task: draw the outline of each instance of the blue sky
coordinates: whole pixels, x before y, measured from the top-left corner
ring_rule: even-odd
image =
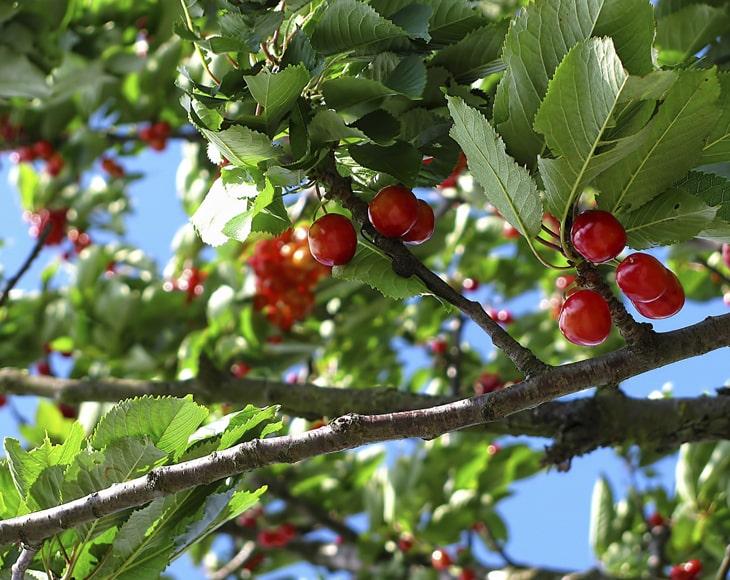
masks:
[[[514,486],[515,495],[502,503],[500,512],[508,523],[511,538],[506,551],[518,563],[584,570],[594,565],[588,542],[589,513],[592,489],[596,478],[603,473],[608,477],[618,498],[632,481],[622,461],[609,450],[599,450],[585,457],[574,459],[570,473],[546,472]],[[135,213],[128,223],[127,241],[139,246],[157,260],[161,270],[171,256],[170,242],[174,234],[187,219],[176,198],[175,175],[180,157],[178,145],[173,142],[165,153],[149,152],[137,159],[123,160],[128,169],[146,173],[147,177],[134,185],[131,191]],[[705,391],[712,393],[727,380],[727,352],[717,351],[707,355],[647,373],[623,383],[622,389],[631,396],[642,397],[670,382],[674,385],[674,393],[679,396],[695,396]],[[8,160],[3,156],[0,171],[0,183],[6,184],[0,195],[0,235],[6,243],[0,249],[0,261],[6,276],[12,275],[30,251],[32,241],[28,236],[16,192],[7,186]],[[708,304],[698,305],[689,303],[678,316],[654,325],[660,330],[668,330],[702,320],[708,315],[724,313],[727,309],[720,298]],[[37,287],[39,269],[53,257],[53,250],[45,249],[38,262],[23,280],[20,286],[29,289]],[[182,558],[169,569],[178,579],[204,578],[202,574],[194,575],[189,562]],[[5,410],[0,410],[0,437],[17,436],[14,422]],[[665,460],[659,466],[667,487],[673,488],[673,461]],[[21,410],[27,417],[33,417],[33,399],[23,398],[17,401]],[[517,438],[539,449],[548,444],[547,440]],[[294,573],[301,578],[314,577],[310,568],[300,567]],[[490,555],[489,562],[500,564],[497,555]],[[285,577],[271,574],[270,578]]]

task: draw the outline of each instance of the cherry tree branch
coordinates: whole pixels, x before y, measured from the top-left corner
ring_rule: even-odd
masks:
[[[326,197],[336,198],[349,211],[370,239],[393,260],[393,268],[396,273],[404,277],[417,276],[431,292],[453,305],[485,331],[496,347],[504,351],[518,369],[527,377],[533,376],[548,367],[530,351],[521,345],[488,315],[480,303],[467,299],[427,267],[411,253],[399,239],[389,238],[377,232],[370,222],[367,213],[367,204],[353,193],[352,180],[339,174],[333,150],[319,168],[313,172],[313,177],[325,184],[327,191]]]
[[[23,580],[25,577],[25,573],[29,568],[42,545],[38,545],[24,545],[23,549],[18,558],[12,566],[11,569],[11,580]]]
[[[368,444],[412,437],[431,439],[448,432],[500,419],[522,410],[530,409],[563,395],[574,393],[589,387],[615,383],[652,369],[730,345],[730,314],[718,317],[712,317],[690,327],[658,335],[652,348],[642,350],[641,356],[625,348],[606,355],[553,368],[504,390],[425,409],[370,415],[352,413],[338,417],[327,426],[301,434],[250,441],[199,459],[154,469],[144,476],[119,484],[57,507],[0,522],[0,544],[18,541],[34,546],[57,533],[105,516],[148,503],[156,499],[235,475],[278,463],[293,463],[324,454],[352,449]]]

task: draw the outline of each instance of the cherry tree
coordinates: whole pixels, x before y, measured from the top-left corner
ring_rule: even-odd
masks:
[[[730,12],[720,0],[537,0],[533,2],[445,0],[164,0],[72,2],[33,0],[0,7],[0,137],[29,230],[25,264],[0,279],[0,413],[18,422],[17,396],[40,396],[36,418],[18,425],[23,441],[6,437],[0,469],[0,575],[15,578],[156,578],[182,553],[207,566],[211,578],[248,577],[301,561],[366,577],[478,578],[495,569],[481,557],[489,551],[498,557],[504,577],[563,577],[569,570],[528,570],[510,557],[508,525],[499,509],[515,482],[551,469],[569,471],[573,458],[610,446],[638,473],[650,473],[656,460],[676,456],[677,486],[652,481],[619,498],[605,477],[595,483],[589,539],[597,564],[585,577],[724,578],[730,569],[728,389],[690,397],[638,398],[621,384],[642,373],[730,346],[730,318],[719,298],[730,295],[730,78]],[[173,259],[161,266],[124,236],[132,205],[130,187],[146,176],[128,171],[131,158],[163,151],[173,143],[183,151],[177,177],[178,201],[190,218],[172,239]],[[688,301],[708,304],[707,319],[669,332],[656,332],[652,321],[676,316]],[[508,435],[545,436],[552,444],[540,451]],[[40,279],[23,278],[31,264],[45,261]],[[348,523],[354,514],[365,518],[366,532]],[[213,547],[220,536],[230,538],[230,551]]]

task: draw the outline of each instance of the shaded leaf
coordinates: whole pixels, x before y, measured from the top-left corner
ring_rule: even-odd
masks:
[[[696,236],[701,230],[705,228],[715,215],[716,209],[709,206],[699,198],[681,190],[672,188],[642,206],[638,210],[619,216],[626,230],[627,236],[627,246],[639,250],[662,245],[668,245],[686,241]]]
[[[669,91],[665,99],[652,119],[641,131],[631,138],[641,140],[640,147],[599,176],[597,181],[600,194],[598,201],[600,207],[616,213],[630,211],[639,207],[670,186],[693,166],[699,157],[706,138],[713,126],[718,111],[716,103],[719,92],[719,85],[713,70],[684,70]]]
[[[730,19],[725,8],[714,7],[704,3],[691,3],[680,9],[658,19],[656,26],[656,44],[662,49],[677,53],[671,57],[671,63],[678,63],[687,60],[723,33],[730,24]]]
[[[592,495],[590,516],[589,533],[589,543],[592,549],[599,557],[603,555],[614,538],[612,536],[612,524],[615,517],[613,494],[609,484],[604,476],[600,476],[595,482]]]
[[[730,73],[726,72],[721,72],[717,74],[721,89],[720,97],[718,101],[721,111],[720,115],[716,120],[706,142],[699,162],[703,164],[719,163],[721,162],[730,161]]]
[[[419,172],[422,160],[422,155],[417,149],[408,143],[398,141],[392,145],[384,146],[368,143],[352,145],[348,148],[349,155],[360,165],[364,167],[389,174],[408,187],[414,187]]]
[[[407,37],[407,32],[381,16],[370,5],[354,0],[333,0],[324,4],[322,8],[324,12],[322,16],[311,31],[311,38],[312,46],[319,52],[326,55],[363,48],[374,43],[401,37]]]

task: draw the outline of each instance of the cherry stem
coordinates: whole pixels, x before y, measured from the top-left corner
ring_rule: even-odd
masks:
[[[638,351],[653,344],[656,335],[651,324],[645,323],[638,323],[629,313],[622,302],[618,300],[605,280],[597,270],[594,265],[582,259],[576,265],[579,276],[577,283],[581,286],[592,289],[604,298],[608,304],[613,322],[618,328],[630,349]]]
[[[546,232],[547,233],[553,238],[559,241],[561,240],[561,238],[560,234],[554,231],[542,222],[541,227],[542,231]],[[561,250],[562,252],[562,248],[561,246]]]
[[[541,243],[545,246],[561,253],[562,253],[562,247],[547,240],[546,240],[538,235],[536,238],[537,241]]]

